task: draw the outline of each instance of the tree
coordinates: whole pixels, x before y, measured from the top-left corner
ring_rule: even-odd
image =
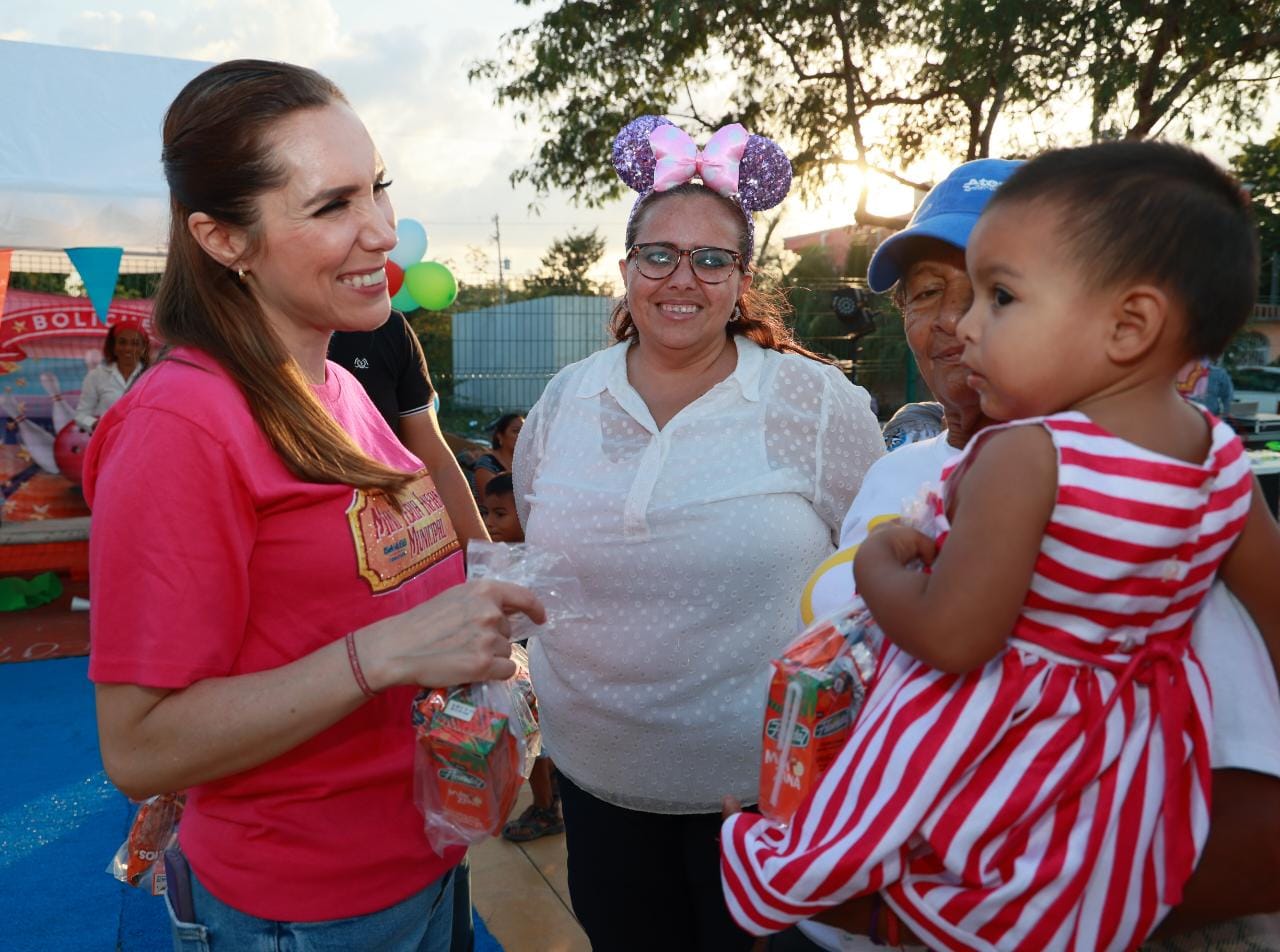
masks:
[[[1280,61],[1280,2],[1273,0],[1106,0],[1085,5],[1089,12],[1081,19],[1087,34],[1085,78],[1093,100],[1093,134],[1142,138],[1159,134],[1179,119],[1185,119],[1192,104],[1203,110],[1212,109],[1229,128],[1237,129],[1257,115],[1258,106],[1277,89],[1274,71]]]
[[[1267,142],[1246,145],[1241,153],[1233,161],[1233,170],[1250,191],[1252,204],[1258,227],[1262,266],[1260,274],[1260,297],[1270,301],[1273,285],[1280,284],[1280,230],[1280,131]]]
[[[566,237],[555,240],[541,259],[539,271],[524,281],[524,297],[532,298],[553,295],[607,295],[613,292],[610,284],[592,281],[587,274],[605,252],[606,242],[598,233],[597,228],[582,234],[572,231]]]
[[[1189,114],[1190,106],[1219,108],[1231,128],[1247,121],[1251,105],[1277,85],[1269,73],[1280,60],[1280,0],[800,0],[649,0],[565,0],[534,23],[506,35],[502,58],[475,64],[470,76],[495,82],[497,101],[519,105],[521,121],[539,123],[546,137],[530,164],[512,175],[542,190],[562,187],[590,205],[618,196],[624,189],[605,160],[612,138],[628,120],[645,113],[669,114],[692,132],[711,130],[731,120],[779,140],[791,151],[802,191],[812,191],[846,165],[921,188],[905,171],[926,152],[968,159],[989,155],[998,141],[1007,155],[1055,142],[1049,117],[1077,105],[1090,107],[1090,127],[1064,137],[1068,142],[1111,135],[1146,136]],[[868,176],[863,176],[855,221],[898,227],[904,222],[867,213]]]

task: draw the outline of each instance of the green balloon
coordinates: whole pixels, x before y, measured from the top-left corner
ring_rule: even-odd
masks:
[[[406,313],[418,309],[419,305],[412,295],[411,295],[407,286],[402,286],[400,290],[391,298],[391,305],[393,309]]]
[[[405,270],[404,285],[401,292],[408,291],[419,306],[429,310],[441,310],[450,306],[457,297],[457,283],[449,269],[441,263],[433,262],[417,262]]]

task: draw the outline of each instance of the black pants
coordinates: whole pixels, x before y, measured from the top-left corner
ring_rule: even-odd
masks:
[[[632,950],[689,950],[693,952],[748,952],[755,940],[735,926],[725,906],[720,879],[719,814],[671,815],[645,813],[616,807],[591,796],[561,773],[559,780],[568,856],[568,883],[574,911],[596,952],[628,952]]]

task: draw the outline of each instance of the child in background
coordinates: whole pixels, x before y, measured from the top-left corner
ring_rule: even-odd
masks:
[[[505,839],[514,842],[523,842],[564,831],[564,825],[559,806],[559,799],[553,777],[554,765],[549,756],[541,755],[534,764],[529,779],[533,802],[520,816],[505,825],[502,834]],[[511,473],[505,472],[495,475],[485,484],[482,495],[481,512],[492,542],[524,543],[524,534],[516,512]]]
[[[481,513],[491,541],[505,543],[524,543],[524,532],[519,522],[514,500],[512,477],[510,472],[503,472],[493,476],[486,484],[481,493]]]
[[[972,234],[967,259],[976,299],[957,329],[984,415],[1013,423],[987,428],[944,470],[942,495],[931,500],[935,537],[892,523],[864,541],[854,562],[857,587],[887,638],[874,685],[846,748],[785,829],[742,812],[726,819],[722,838],[724,887],[729,908],[740,925],[755,934],[771,933],[862,893],[884,898],[871,921],[893,942],[904,924],[933,949],[1134,950],[1179,899],[1208,833],[1210,700],[1206,678],[1188,643],[1192,616],[1218,570],[1258,623],[1275,663],[1280,657],[1280,591],[1268,580],[1280,556],[1280,538],[1235,433],[1178,395],[1174,379],[1189,358],[1219,353],[1251,312],[1258,254],[1247,200],[1227,174],[1191,150],[1168,144],[1126,141],[1048,153],[1020,168],[995,194]]]

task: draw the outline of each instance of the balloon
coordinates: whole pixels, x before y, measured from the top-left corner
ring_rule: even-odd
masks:
[[[404,287],[410,292],[417,303],[428,310],[439,310],[449,307],[457,297],[457,284],[455,278],[446,266],[437,262],[419,262],[406,269]]]
[[[410,312],[419,309],[420,306],[410,293],[407,286],[401,288],[391,299],[391,307],[403,313]]]
[[[388,260],[385,266],[388,286],[388,293],[394,298],[403,286],[404,273],[403,269],[393,261]]]
[[[405,270],[421,260],[427,249],[427,235],[424,227],[417,220],[405,218],[399,221],[396,228],[397,243],[389,255],[390,259]]]
[[[74,421],[68,423],[59,432],[53,444],[54,456],[60,473],[72,483],[79,484],[82,478],[83,455],[91,436],[82,430]]]

